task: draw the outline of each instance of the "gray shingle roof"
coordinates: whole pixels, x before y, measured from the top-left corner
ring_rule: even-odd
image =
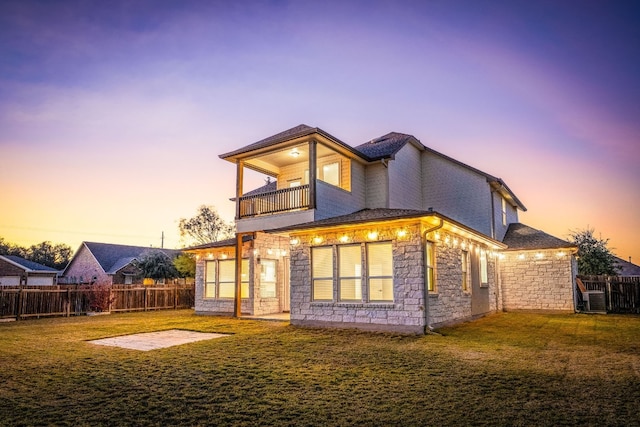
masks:
[[[371,159],[372,160],[377,160],[394,156],[400,149],[414,137],[410,135],[394,132],[392,132],[355,147],[355,149]]]
[[[236,238],[229,238],[231,239],[220,240],[220,241],[203,244],[190,247],[184,249],[185,251],[196,250],[217,248],[226,247],[235,247],[236,243]],[[254,239],[252,235],[245,235],[242,237],[243,243]]]
[[[181,251],[177,250],[135,246],[113,244],[92,242],[84,242],[84,244],[91,252],[105,272],[112,274],[114,267],[123,268],[122,260],[127,259],[132,260],[151,251],[162,251],[172,258],[180,254]]]
[[[616,264],[618,268],[618,275],[623,276],[640,276],[640,266],[637,265],[625,260],[618,257],[615,257]]]
[[[502,242],[508,246],[507,250],[524,250],[547,249],[572,248],[577,247],[571,243],[548,234],[540,230],[538,230],[521,223],[511,223]]]
[[[432,211],[428,211],[407,209],[394,209],[379,208],[375,209],[364,209],[353,213],[325,219],[294,225],[268,231],[270,232],[278,232],[335,226],[371,222],[377,221],[429,216],[436,213]]]
[[[39,263],[28,260],[18,256],[10,255],[4,255],[2,256],[25,268],[29,270],[41,272],[55,272],[59,271],[54,268],[47,266],[43,265]]]

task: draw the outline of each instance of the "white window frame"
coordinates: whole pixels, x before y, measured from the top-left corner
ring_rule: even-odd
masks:
[[[437,292],[436,279],[436,271],[435,267],[436,261],[435,247],[435,243],[431,241],[427,241],[425,247],[425,280],[428,292],[435,293]]]
[[[277,260],[271,259],[261,259],[260,264],[260,288],[259,290],[260,294],[260,298],[277,298],[277,283],[278,265]],[[273,264],[273,281],[267,280],[266,271],[266,264]]]
[[[469,292],[470,274],[470,263],[469,252],[464,249],[461,253],[461,259],[462,281],[462,290],[465,292]]]
[[[384,242],[366,243],[366,259],[367,265],[366,276],[368,291],[368,298],[370,302],[394,302],[394,278],[393,273],[394,269],[393,264],[393,246],[391,241]],[[372,266],[371,261],[373,257],[370,255],[371,249],[377,246],[389,246],[391,250],[391,259],[387,261],[391,262],[390,275],[384,274],[372,275]],[[391,290],[387,289],[388,293],[390,290],[391,297],[390,299],[386,298],[374,298],[374,293],[372,289],[372,280],[379,280],[383,281],[390,280],[391,286]],[[383,285],[382,294],[385,294]]]
[[[333,290],[334,288],[335,263],[335,259],[333,246],[320,246],[311,248],[311,275],[312,295],[311,297],[312,301],[320,301],[325,302],[334,300]],[[329,258],[331,265],[329,270],[332,274],[329,276],[315,276],[314,261],[315,259],[319,258],[320,251],[330,251]],[[317,286],[321,283],[325,285],[328,284],[325,282],[330,282],[330,298],[317,298]]]
[[[337,245],[338,257],[338,275],[337,279],[339,300],[342,302],[363,302],[362,281],[362,277],[363,273],[362,268],[362,244],[350,244],[348,245]],[[354,273],[360,273],[358,274],[350,275],[343,271],[343,257],[343,251],[347,251],[348,249],[357,250],[360,262],[358,265],[354,265],[355,269]],[[343,283],[348,281],[354,281],[354,298],[346,298],[343,294]]]
[[[236,272],[235,267],[235,259],[227,259],[223,260],[205,260],[205,268],[204,291],[203,298],[208,299],[223,299],[227,300],[235,297],[235,276]],[[241,282],[242,299],[249,298],[249,261],[246,257],[241,260],[242,265]],[[234,267],[233,282],[228,281],[220,282],[220,263],[228,263],[234,262]],[[220,294],[220,290],[221,284],[229,284],[233,283],[234,295],[221,297]],[[208,272],[208,265],[214,265],[214,276],[211,281]],[[213,288],[213,292],[207,292],[211,286]]]
[[[501,207],[502,221],[502,225],[505,226],[507,225],[507,210],[506,201],[504,197],[502,197],[501,200]]]

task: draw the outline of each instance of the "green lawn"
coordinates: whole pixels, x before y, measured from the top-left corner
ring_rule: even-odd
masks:
[[[478,321],[440,330],[440,334],[420,337],[365,332],[293,328],[285,323],[196,316],[189,310],[109,315],[105,316],[47,319],[0,323],[0,425],[158,425],[310,425],[506,425],[510,426],[551,425],[640,425],[640,320],[639,316],[499,314]],[[146,352],[93,345],[86,340],[173,328],[234,334],[228,337]]]

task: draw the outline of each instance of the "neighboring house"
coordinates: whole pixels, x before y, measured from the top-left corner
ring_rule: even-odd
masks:
[[[321,129],[301,125],[219,157],[238,165],[235,195],[237,239],[189,248],[197,255],[196,282],[196,313],[261,315],[289,311],[292,325],[348,327],[421,333],[427,328],[467,320],[505,309],[573,310],[573,292],[575,271],[573,255],[576,248],[567,242],[550,244],[552,237],[538,240],[518,234],[518,211],[527,209],[502,180],[424,146],[413,136],[394,132],[353,148]],[[536,282],[535,295],[557,295],[562,288],[562,303],[539,304],[538,297],[522,295],[522,304],[513,304],[513,297],[531,291],[524,283],[531,282],[531,274],[543,277]],[[246,168],[276,178],[264,187],[244,193],[242,178]],[[538,252],[558,262],[549,269],[542,267]],[[526,257],[513,259],[508,240],[520,251]],[[512,271],[522,271],[522,277],[513,276]],[[242,299],[234,299],[239,288]]]
[[[59,271],[55,269],[17,256],[7,255],[0,255],[0,286],[51,286],[56,284]]]
[[[102,283],[110,285],[115,284],[141,284],[143,279],[138,277],[140,272],[131,262],[151,251],[161,251],[173,258],[180,254],[180,251],[176,250],[102,243],[90,242],[83,242],[80,246],[63,272],[63,280],[67,283]]]

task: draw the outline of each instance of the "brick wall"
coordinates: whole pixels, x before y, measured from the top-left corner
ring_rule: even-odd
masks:
[[[504,258],[500,260],[500,272],[502,288],[502,299],[504,310],[574,311],[575,258],[566,253],[562,256],[558,256],[560,250],[526,251],[520,252],[510,251],[504,253]]]
[[[83,243],[73,258],[65,272],[64,277],[66,283],[84,283],[89,282],[96,278],[97,282],[112,285],[112,277],[106,274],[93,255]]]

